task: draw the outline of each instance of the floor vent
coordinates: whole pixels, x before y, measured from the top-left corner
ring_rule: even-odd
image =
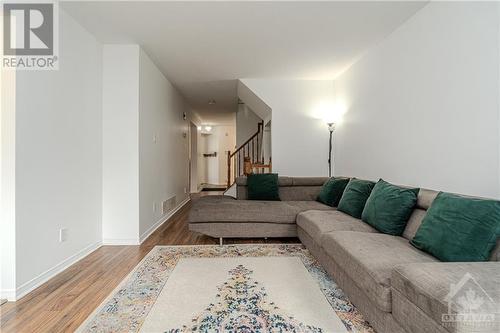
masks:
[[[165,214],[169,212],[175,208],[177,204],[176,196],[174,196],[162,202],[162,214]]]

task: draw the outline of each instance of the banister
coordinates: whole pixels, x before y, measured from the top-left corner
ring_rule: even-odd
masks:
[[[262,121],[258,123],[258,130],[247,140],[231,153],[231,151],[228,151],[227,164],[228,171],[227,172],[227,186],[228,188],[232,186],[236,178],[241,175],[241,167],[243,167],[245,174],[245,163],[241,163],[248,158],[250,161],[250,157],[246,156],[246,153],[252,155],[251,159],[251,163],[255,163],[255,159],[260,163],[259,142],[259,136],[263,131],[264,122]],[[257,145],[257,160],[255,157],[255,143],[254,139],[256,139]],[[232,165],[234,170],[231,172]],[[241,157],[243,152],[243,158]]]
[[[261,133],[262,125],[263,127],[263,122],[259,122],[258,125],[258,131],[254,134],[247,140],[236,149],[230,156],[231,157],[233,157],[235,155],[249,143],[256,137]]]

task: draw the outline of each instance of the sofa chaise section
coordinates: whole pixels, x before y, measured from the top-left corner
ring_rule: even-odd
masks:
[[[195,201],[189,215],[189,229],[216,238],[240,238],[297,237],[296,219],[299,213],[310,210],[333,210],[332,207],[320,203],[315,200],[323,184],[328,178],[303,178],[279,177],[279,190],[281,201],[271,201],[247,200],[247,193],[246,178],[241,177],[237,179],[237,199],[227,196],[211,196],[203,197]]]
[[[213,201],[207,196],[208,200],[204,198],[199,200],[194,204],[189,217],[189,229],[212,237],[221,238],[277,237],[296,237],[296,218],[297,214],[304,210],[315,209],[331,209],[330,207],[314,201],[262,201],[236,200],[228,197],[224,200],[220,200]]]
[[[395,266],[408,263],[431,262],[437,262],[435,258],[416,249],[404,237],[397,237],[379,233],[363,233],[347,231],[329,233],[323,236],[321,244],[327,255],[334,260],[339,268],[348,275],[351,279],[373,302],[380,311],[391,312],[391,287],[390,280],[392,271]]]

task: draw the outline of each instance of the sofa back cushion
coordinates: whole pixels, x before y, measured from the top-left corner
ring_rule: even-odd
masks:
[[[407,224],[402,236],[410,241],[414,237],[424,218],[426,214],[426,212],[431,206],[433,201],[436,197],[439,192],[431,190],[425,189],[420,189],[417,199],[417,204],[410,217]]]
[[[427,211],[431,206],[434,200],[439,193],[440,192],[432,190],[426,189],[420,189],[418,197],[416,206],[410,217],[402,236],[409,240],[413,239],[424,218],[426,215]],[[492,252],[490,257],[490,261],[500,261],[500,239],[498,239],[495,247]]]
[[[394,185],[380,179],[374,187],[367,201],[362,214],[362,220],[381,232],[387,234],[397,236],[401,236],[405,229],[408,221],[416,205],[419,188],[405,188]]]
[[[280,199],[279,195],[278,174],[268,173],[264,174],[250,174],[247,180],[248,192],[248,200],[258,200],[279,201]]]
[[[490,259],[491,252],[496,245],[500,232],[500,201],[466,197],[442,192],[438,194],[417,232],[411,243],[415,247],[431,254],[443,261],[465,262],[476,261],[486,261]]]
[[[349,181],[349,178],[332,177],[324,184],[316,200],[322,203],[333,207],[337,207],[345,189]]]
[[[294,177],[278,176],[279,196],[282,201],[312,201],[316,199],[323,185],[329,178],[327,177]],[[248,198],[247,177],[238,177],[236,180],[237,189],[236,194],[238,200],[247,200]]]
[[[347,185],[341,198],[338,206],[338,210],[347,214],[353,217],[360,219],[365,205],[367,200],[370,195],[375,183],[371,181],[363,180],[352,178]]]

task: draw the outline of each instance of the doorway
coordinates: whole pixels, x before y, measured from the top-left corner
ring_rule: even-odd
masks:
[[[199,191],[198,170],[198,139],[199,133],[197,125],[190,121],[190,127],[189,134],[190,132],[189,142],[190,140],[189,149],[189,178],[188,176],[189,182],[189,189],[190,193],[198,193]]]

